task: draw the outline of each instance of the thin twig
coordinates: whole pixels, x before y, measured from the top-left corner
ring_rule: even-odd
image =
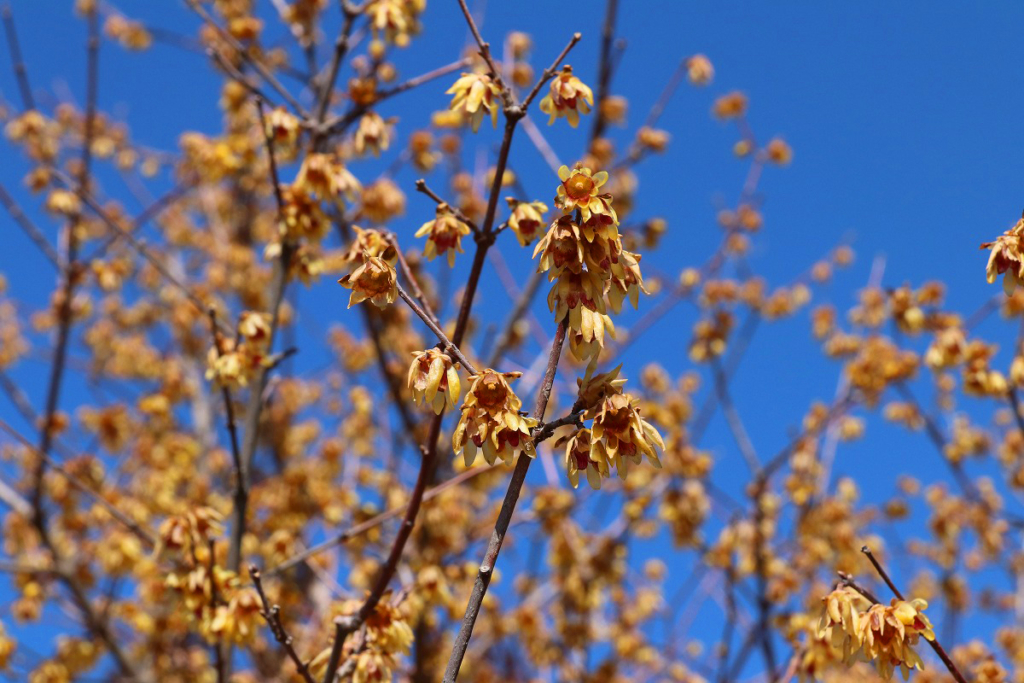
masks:
[[[532,459],[528,454],[521,453],[518,459],[475,581],[462,623],[443,677],[444,683],[455,683],[471,637],[473,629],[493,573],[494,568]],[[559,324],[554,337],[543,383],[535,404],[533,415],[538,420],[542,419],[548,403],[567,330],[567,321],[563,320]]]
[[[459,220],[469,226],[473,233],[479,233],[480,231],[478,227],[473,220],[469,217],[459,208],[447,202],[442,198],[427,185],[425,180],[421,178],[415,181],[415,186],[417,190],[434,200],[436,204],[448,206],[453,215]]]
[[[5,3],[0,11],[4,25],[9,51],[10,58],[14,73],[20,92],[24,110],[35,110],[36,107],[28,78],[26,66],[22,55],[11,8],[9,3]]]
[[[422,319],[439,340],[443,348],[442,350],[456,361],[462,364],[470,374],[474,375],[478,374],[476,369],[463,353],[447,336],[430,315],[426,313],[401,285],[397,283],[398,294],[409,306],[416,315]]]
[[[284,627],[281,619],[279,606],[270,604],[262,584],[260,572],[256,565],[249,565],[249,573],[262,604],[261,614],[269,626],[276,641],[280,644],[294,664],[298,673],[306,683],[315,683],[306,663],[299,656],[293,646],[293,640]]]
[[[967,683],[966,679],[944,649],[937,637],[930,640],[926,640],[958,683]],[[864,546],[861,550],[868,558],[878,573],[900,601],[905,599],[871,551],[868,546]],[[866,597],[876,603],[880,602],[868,594],[861,591]],[[850,584],[857,590],[861,590],[854,585],[851,579]]]
[[[13,197],[0,185],[0,201],[11,217],[23,230],[33,243],[37,245],[51,263],[59,269],[61,268],[60,257],[43,233],[27,216],[15,201]]]
[[[607,0],[600,47],[596,96],[595,100],[596,110],[590,140],[593,141],[601,137],[607,124],[602,105],[609,93],[612,71],[612,55],[611,51],[615,30],[618,0]]]

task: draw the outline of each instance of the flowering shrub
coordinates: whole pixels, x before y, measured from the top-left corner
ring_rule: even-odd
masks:
[[[642,196],[645,160],[673,149],[673,134],[657,126],[677,83],[711,88],[716,70],[705,54],[683,54],[663,93],[623,150],[607,128],[630,123],[627,98],[616,94],[615,0],[609,2],[595,69],[566,63],[583,35],[566,33],[564,47],[539,46],[524,32],[485,36],[470,7],[458,0],[473,42],[455,62],[400,76],[397,56],[414,42],[443,44],[464,27],[435,27],[425,0],[186,1],[198,35],[176,36],[93,0],[76,0],[87,34],[83,104],[33,90],[11,9],[4,8],[5,34],[20,100],[2,103],[6,163],[24,171],[24,189],[0,188],[12,236],[54,271],[56,285],[42,304],[20,269],[0,274],[0,391],[3,625],[0,629],[0,675],[34,683],[97,680],[138,682],[385,681],[857,681],[891,677],[995,683],[1024,680],[1019,495],[1024,486],[1024,348],[1019,330],[1024,312],[1024,219],[988,243],[987,282],[1003,281],[987,306],[967,316],[947,308],[943,283],[893,284],[874,277],[843,312],[823,289],[855,256],[845,243],[773,286],[745,258],[772,225],[757,184],[764,173],[795,162],[785,139],[756,137],[743,91],[705,96],[699,107],[738,134],[731,152],[749,171],[738,199],[717,211],[720,244],[710,255],[679,250],[658,261],[673,221],[649,215]],[[180,131],[175,150],[157,151],[98,103],[100,52],[157,50],[166,43],[201,53],[219,84],[223,126],[215,132]],[[769,456],[746,429],[733,377],[760,324],[797,327],[838,370],[836,399],[794,406],[784,448]],[[929,444],[948,481],[931,472],[903,472],[899,446],[871,464],[896,493],[886,502],[864,500],[859,481],[834,475],[837,454],[871,429],[905,431]],[[666,338],[666,358],[644,357],[635,346],[647,334]],[[978,325],[990,317],[1009,321],[1014,333],[985,339]],[[551,169],[534,173],[519,150],[535,147]],[[560,160],[547,136],[578,146],[577,158]],[[431,113],[401,103],[413,89],[433,102]],[[717,414],[732,442],[705,443]]]

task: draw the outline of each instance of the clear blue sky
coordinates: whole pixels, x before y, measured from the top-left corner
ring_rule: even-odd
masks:
[[[618,33],[628,41],[612,91],[629,97],[631,127],[640,123],[681,57],[698,52],[710,56],[717,74],[708,90],[682,86],[659,123],[673,135],[669,153],[641,164],[637,215],[666,217],[670,228],[663,248],[643,262],[670,275],[704,261],[717,245],[716,206],[734,203],[747,168],[730,155],[736,129],[710,119],[713,97],[736,88],[750,95],[750,122],[761,139],[781,134],[796,152],[789,168],[768,170],[762,182],[766,226],[756,240],[750,265],[774,284],[783,284],[852,234],[858,262],[814,297],[846,309],[867,278],[873,257],[886,257],[885,285],[945,280],[951,307],[969,314],[996,291],[984,282],[984,256],[977,247],[1011,225],[1024,206],[1024,159],[1020,152],[1024,98],[1024,66],[1018,53],[1024,3],[884,2],[695,2],[622,0]],[[129,54],[106,42],[101,53],[100,106],[128,119],[135,141],[172,150],[181,130],[218,131],[218,83],[204,57],[159,43],[144,54]],[[812,398],[832,399],[838,367],[819,358],[805,317],[760,331],[732,392],[763,458],[780,449]],[[84,25],[71,17],[69,1],[16,0],[12,3],[36,97],[49,109],[54,95],[82,101],[84,91]],[[569,60],[581,78],[593,85],[603,2],[490,1],[482,31],[496,45],[509,29],[526,30],[535,37],[534,66],[541,70],[577,29],[585,36]],[[841,451],[836,473],[855,475],[873,500],[891,493],[894,474],[915,469],[943,479],[944,472],[928,442],[893,428],[869,429],[869,439]],[[395,60],[405,78],[455,60],[467,34],[455,0],[429,0],[424,36]],[[47,299],[53,270],[3,214],[5,243],[0,262],[14,296],[37,305]],[[635,378],[646,359],[657,358],[675,375],[687,366],[686,346],[694,313],[681,308],[634,348],[625,375]],[[447,78],[381,106],[384,116],[399,115],[401,134],[426,124],[431,112],[446,107]],[[193,34],[199,22],[182,2],[125,1],[117,8],[156,27]],[[549,201],[556,181],[521,133],[512,160],[531,194]],[[718,421],[703,443],[719,458],[717,480],[734,493],[745,474],[729,434]],[[357,325],[358,317],[345,311],[335,284],[327,280],[302,297],[315,311],[320,328],[334,321]],[[398,175],[409,195],[407,215],[392,226],[406,242],[432,211],[429,201],[412,191],[412,173]],[[575,161],[587,134],[589,120],[576,132],[561,124],[550,129],[536,116],[563,162]],[[43,402],[43,365],[29,361],[17,374],[36,406]],[[479,304],[503,315],[508,300],[493,273],[484,282]],[[26,167],[1,145],[0,184],[16,189]],[[0,55],[0,96],[19,102],[5,50]],[[514,252],[511,240],[504,250],[514,271],[524,281],[529,271],[528,254]],[[986,328],[1007,352],[1015,332],[1007,325]],[[475,141],[492,150],[500,135],[485,124]],[[355,168],[369,178],[391,158]],[[0,403],[0,414],[15,421],[9,406]],[[615,132],[622,148],[629,140],[626,132]]]

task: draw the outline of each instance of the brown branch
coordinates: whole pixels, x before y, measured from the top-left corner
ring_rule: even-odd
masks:
[[[461,9],[466,19],[469,28],[479,48],[479,53],[488,66],[496,84],[501,88],[504,101],[507,107],[512,104],[512,95],[506,84],[503,82],[500,69],[496,65],[492,57],[489,43],[483,40],[472,14],[465,0],[458,0]]]
[[[474,584],[473,590],[443,678],[444,683],[455,683],[471,637],[474,625],[493,574],[493,570],[506,534],[528,470],[533,458],[525,453],[521,453],[517,462]],[[564,319],[559,324],[554,337],[543,382],[532,415],[539,420],[543,418],[550,396],[567,329],[567,323]]]
[[[14,23],[12,11],[9,3],[5,3],[0,11],[4,26],[9,49],[10,58],[25,110],[35,110],[36,107],[28,78],[26,66],[21,52],[20,45]]]
[[[436,204],[441,205],[443,204],[449,207],[456,218],[470,227],[474,234],[481,232],[475,222],[456,206],[449,203],[442,198],[427,185],[425,180],[421,178],[415,181],[415,186],[417,190],[434,200]]]
[[[611,51],[615,30],[618,0],[607,0],[600,47],[597,86],[595,101],[596,109],[590,140],[593,141],[601,137],[607,125],[607,121],[603,113],[602,104],[608,96],[612,72],[612,55]]]
[[[51,263],[59,269],[61,268],[60,256],[39,228],[32,222],[18,205],[13,197],[0,185],[0,202],[14,221],[19,225],[33,243],[37,245]]]
[[[966,679],[944,649],[937,637],[930,640],[925,639],[958,683],[967,683]],[[868,546],[864,546],[861,550],[868,558],[878,573],[900,601],[905,599],[871,551]],[[862,592],[866,597],[876,603],[880,602],[868,594]],[[859,591],[860,589],[855,586],[851,580],[850,585]]]
[[[476,369],[457,346],[452,342],[427,312],[422,309],[419,305],[405,290],[401,285],[397,283],[398,294],[402,298],[418,317],[422,319],[439,340],[444,352],[457,362],[462,364],[470,374],[474,375],[478,374]]]
[[[235,417],[234,402],[229,387],[225,384],[221,384],[221,392],[226,414],[226,424],[230,437],[232,458],[235,478],[233,493],[235,509],[243,511],[238,517],[238,521],[244,526],[249,493],[247,480],[243,475],[242,460],[237,427]],[[222,357],[221,338],[218,330],[216,310],[211,307],[208,314],[210,321],[213,346],[218,358]],[[237,537],[241,538],[242,534]]]
[[[324,136],[328,136],[343,132],[353,123],[374,106],[385,100],[464,67],[468,64],[468,60],[459,60],[407,80],[392,88],[379,92],[371,104],[354,106],[346,113],[332,118],[317,126]]]
[[[72,320],[74,289],[80,275],[78,261],[78,228],[82,213],[77,212],[67,220],[64,233],[65,258],[60,260],[64,265],[61,276],[63,280],[58,318],[57,338],[47,391],[38,450],[42,455],[49,455],[55,434],[54,421],[59,405],[62,382],[66,363]],[[97,13],[95,9],[87,15],[88,33],[86,52],[86,107],[81,164],[77,180],[77,192],[82,195],[88,186],[92,156],[92,144],[95,125],[98,81],[99,26]],[[35,525],[42,534],[46,526],[43,498],[43,481],[47,461],[40,457],[33,474],[31,500]]]
[[[424,310],[436,324],[440,325],[440,322],[418,282],[403,252],[400,247],[395,234],[389,231],[386,234],[386,238],[391,244],[394,247],[400,268],[409,285],[412,290],[413,295],[420,304]]]
[[[711,365],[715,389],[721,407],[732,435],[751,472],[755,473],[759,471],[760,465],[756,452],[739,414],[732,400],[728,387],[728,380],[720,362],[716,359],[712,359]]]
[[[542,88],[558,71],[562,61],[578,42],[581,40],[582,34],[578,32],[573,34],[569,42],[566,46],[549,67],[544,71],[527,96],[523,101],[520,107],[524,115],[529,106],[539,93]]]
[[[220,37],[246,61],[252,66],[268,85],[276,91],[292,108],[296,113],[305,119],[306,113],[302,107],[267,68],[262,62],[249,53],[247,49],[217,23],[203,7],[195,0],[186,0],[187,4],[210,26],[217,32]]]
[[[73,488],[87,495],[98,503],[117,521],[123,525],[151,548],[156,546],[156,536],[149,530],[143,527],[129,517],[110,502],[99,492],[68,471],[48,454],[44,454],[37,450],[26,437],[22,435],[4,420],[0,419],[0,430],[6,433],[45,461],[49,468],[63,476]]]
[[[284,627],[281,618],[279,605],[271,605],[264,590],[259,569],[254,564],[249,566],[249,572],[256,590],[260,598],[262,606],[261,615],[267,623],[276,641],[280,644],[294,664],[298,673],[306,683],[315,683],[306,663],[299,656],[293,646],[293,640]]]
[[[316,111],[316,119],[321,122],[325,119],[337,78],[341,63],[350,46],[351,33],[356,19],[360,12],[361,8],[354,8],[346,2],[341,3],[344,18],[343,23],[336,40],[334,52],[328,70],[326,78],[321,90]]]

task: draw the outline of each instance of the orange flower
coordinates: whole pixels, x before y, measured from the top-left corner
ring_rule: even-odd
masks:
[[[553,124],[556,118],[566,117],[573,128],[578,126],[580,113],[588,114],[593,103],[593,94],[590,88],[574,75],[571,66],[565,65],[560,74],[551,81],[549,94],[543,98],[539,106],[542,112],[550,115],[549,125]]]
[[[538,230],[543,223],[543,214],[549,210],[547,206],[541,202],[521,202],[511,197],[505,198],[512,211],[508,224],[515,234],[521,246],[529,246],[538,236]]]
[[[539,255],[538,270],[542,272],[549,272],[549,280],[557,277],[565,270],[579,274],[582,270],[584,255],[580,229],[569,215],[564,215],[554,222],[535,248],[533,258]]]
[[[338,280],[340,285],[352,290],[348,307],[368,299],[377,307],[382,308],[394,302],[397,297],[397,274],[392,264],[382,258],[365,254],[363,263],[351,273]]]
[[[297,182],[295,185],[282,187],[281,192],[283,202],[281,214],[280,231],[285,240],[291,242],[298,241],[302,239],[318,244],[329,232],[331,224],[321,208],[320,202],[301,185]]]
[[[592,213],[607,214],[617,221],[617,217],[611,206],[611,195],[600,195],[600,188],[608,181],[608,173],[604,171],[592,173],[591,169],[577,164],[571,171],[565,164],[558,169],[558,176],[562,182],[557,189],[556,205],[567,214],[579,208],[584,221],[589,220]]]
[[[430,404],[435,414],[440,415],[446,403],[449,408],[453,408],[461,393],[460,381],[457,370],[449,357],[436,348],[432,348],[425,351],[417,352],[408,372],[407,383],[408,387],[413,393],[415,402]]]
[[[715,101],[712,111],[715,117],[721,119],[725,119],[741,117],[745,114],[748,104],[748,99],[742,92],[734,91],[720,97]]]
[[[714,75],[714,69],[709,59],[704,54],[697,54],[690,57],[686,60],[686,66],[688,78],[692,84],[700,86],[708,85],[711,81]]]
[[[461,110],[470,121],[473,131],[477,132],[484,115],[490,115],[493,124],[496,128],[501,90],[491,77],[487,75],[473,73],[464,73],[445,94],[455,94],[449,106],[450,110]]]
[[[986,269],[987,281],[992,284],[998,275],[1003,275],[1003,287],[1006,294],[1010,296],[1018,285],[1024,286],[1024,216],[1012,228],[992,242],[982,244],[981,249],[991,249]]]
[[[425,256],[432,261],[436,256],[446,254],[449,266],[454,267],[456,252],[463,253],[461,245],[461,238],[471,232],[467,224],[458,219],[448,204],[443,202],[437,206],[435,219],[424,223],[415,234],[416,238],[429,235],[424,251]]]
[[[350,172],[338,161],[328,154],[314,153],[306,156],[293,185],[324,200],[333,200],[344,194],[352,202],[355,197],[355,193],[361,189],[360,184]]]
[[[792,160],[793,154],[792,149],[785,141],[780,138],[774,138],[768,144],[765,149],[766,155],[769,161],[778,165],[788,165]]]

